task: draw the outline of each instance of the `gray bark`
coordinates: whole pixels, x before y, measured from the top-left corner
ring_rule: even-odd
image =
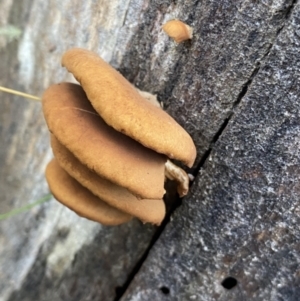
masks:
[[[1,222],[0,227],[0,300],[93,300],[97,297],[101,300],[113,300],[116,294],[116,288],[122,287],[147,248],[156,228],[136,221],[115,228],[102,226],[81,218],[62,206],[53,199],[49,202]],[[78,1],[17,1],[4,1],[2,5],[8,7],[6,18],[1,19],[3,25],[12,24],[22,29],[22,35],[19,40],[9,43],[2,39],[0,85],[40,96],[45,88],[53,83],[72,79],[61,66],[60,59],[63,52],[67,49],[75,46],[87,48],[97,51],[109,62],[115,47],[117,33],[126,15],[127,8],[119,5],[116,1],[109,4]],[[1,93],[0,116],[1,123],[0,176],[0,191],[1,195],[0,212],[3,213],[34,201],[49,192],[44,177],[45,166],[52,156],[49,144],[49,134],[42,115],[41,104]],[[134,28],[128,32],[128,37],[134,33]],[[100,45],[99,39],[106,42]]]
[[[2,0],[7,10],[3,11],[2,22],[15,24],[24,30],[20,40],[9,43],[1,42],[0,84],[38,95],[52,83],[71,79],[60,66],[60,58],[63,51],[73,46],[87,48],[98,52],[139,88],[156,94],[166,110],[192,135],[198,150],[197,163],[192,171],[197,175],[191,192],[158,233],[163,232],[155,242],[157,229],[134,221],[116,228],[104,227],[79,218],[53,200],[28,212],[0,222],[0,300],[117,300],[115,290],[127,289],[120,300],[300,300],[299,281],[299,163],[300,107],[297,100],[300,94],[299,83],[299,30],[300,4],[296,1],[225,1],[146,1],[83,1]],[[47,132],[40,109],[40,104],[1,94],[0,115],[0,176],[1,212],[23,205],[47,193],[43,172],[45,165],[51,156]],[[170,40],[160,29],[165,20],[179,18],[194,27],[194,39],[178,45]],[[149,247],[151,252],[144,261]]]

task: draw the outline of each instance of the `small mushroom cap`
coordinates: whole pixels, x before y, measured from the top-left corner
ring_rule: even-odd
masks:
[[[143,146],[132,139],[116,131],[107,125],[95,111],[87,99],[83,89],[78,85],[67,83],[53,85],[46,90],[42,98],[44,115],[49,129],[59,141],[79,159],[82,163],[102,177],[111,181],[118,185],[126,188],[134,194],[142,198],[153,199],[162,199],[165,192],[164,187],[164,174],[166,157],[151,150]]]
[[[101,116],[108,125],[130,137],[147,147],[166,155],[170,158],[179,160],[190,167],[193,165],[196,155],[196,148],[190,136],[174,119],[161,109],[146,101],[143,98],[125,78],[97,55],[91,51],[75,48],[66,52],[62,58],[62,64],[72,73],[82,86],[94,108]]]
[[[179,20],[170,20],[164,24],[162,28],[168,36],[175,40],[175,42],[180,43],[186,40],[191,39],[192,39],[193,31],[193,29],[189,26],[183,22]]]
[[[80,161],[51,134],[51,145],[56,159],[62,168],[67,171],[67,173],[81,184],[92,192],[102,200],[108,203],[109,205],[136,217],[145,222],[160,225],[165,215],[165,205],[163,200],[155,199],[139,199],[124,188],[113,183],[99,176],[80,163]]]
[[[46,171],[46,178],[51,191],[57,200],[81,216],[105,225],[118,225],[126,222],[133,218],[132,216],[108,205],[108,204],[101,200],[80,184],[61,168],[54,158],[47,166]]]

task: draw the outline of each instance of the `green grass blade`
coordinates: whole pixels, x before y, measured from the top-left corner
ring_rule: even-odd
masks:
[[[8,40],[9,42],[16,39],[20,38],[21,34],[22,34],[22,30],[14,25],[8,24],[4,26],[1,26],[0,29],[0,36],[5,36]]]
[[[16,209],[12,210],[9,212],[2,214],[0,214],[0,220],[4,220],[15,215],[25,212],[38,205],[45,203],[45,202],[50,200],[52,196],[52,194],[48,194],[46,195],[35,202],[24,206]]]

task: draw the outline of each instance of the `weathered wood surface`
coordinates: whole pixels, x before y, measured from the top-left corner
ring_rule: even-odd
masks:
[[[83,1],[1,0],[9,9],[3,20],[23,27],[23,34],[20,40],[1,48],[0,84],[39,94],[50,84],[70,78],[60,66],[60,54],[69,47],[77,46],[95,50],[140,88],[157,94],[167,111],[179,121],[194,138],[198,151],[197,168],[202,167],[193,186],[191,194],[177,210],[121,300],[299,300],[299,229],[298,148],[299,124],[298,85],[299,77],[299,27],[300,5],[295,1],[225,1],[146,1]],[[124,285],[148,245],[155,230],[136,221],[116,228],[103,227],[78,218],[52,200],[43,206],[0,223],[0,300],[115,300],[115,287]],[[47,191],[42,172],[51,155],[39,104],[1,95],[0,114],[0,174],[1,212],[36,199]],[[161,24],[172,18],[182,19],[194,27],[194,40],[177,45],[161,32]],[[237,279],[237,285],[229,290],[220,284],[228,275]]]
[[[121,300],[206,300],[300,300],[300,268],[299,263],[300,215],[299,189],[300,185],[300,118],[300,57],[299,53],[300,7],[298,2],[287,17],[285,24],[274,40],[273,44],[255,74],[246,94],[241,99],[235,98],[237,103],[232,117],[213,148],[193,187],[191,195],[185,199],[183,204],[178,210],[151,252],[140,271]],[[247,20],[252,17],[249,9],[247,15]],[[241,61],[241,74],[244,68]]]
[[[0,222],[0,300],[115,300],[116,288],[122,287],[147,248],[156,228],[136,221],[115,228],[105,227],[80,218],[53,200],[24,213]],[[0,69],[0,85],[38,95],[50,84],[70,78],[60,64],[61,55],[66,49],[76,46],[92,49],[102,54],[109,61],[115,48],[116,33],[122,25],[127,12],[127,5],[119,6],[117,1],[96,1],[43,1],[37,0],[7,1],[1,5],[8,7],[6,18],[1,19],[2,25],[9,23],[20,27],[23,31],[20,40],[7,44],[3,41],[1,52]],[[0,93],[0,133],[1,137],[0,162],[0,212],[2,213],[32,202],[46,194],[48,190],[44,177],[44,169],[52,155],[49,145],[49,138],[42,114],[41,104]],[[135,28],[129,28],[127,34],[128,38],[134,32]],[[134,13],[139,13],[137,5]]]

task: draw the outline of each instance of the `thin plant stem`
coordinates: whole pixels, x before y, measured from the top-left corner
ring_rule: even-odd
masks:
[[[15,209],[3,214],[0,214],[0,220],[4,220],[15,215],[25,212],[38,205],[42,204],[51,199],[52,195],[50,192],[49,194],[48,194],[36,201],[30,204],[25,205],[25,206]]]
[[[0,86],[0,91],[6,92],[9,93],[20,96],[33,100],[37,101],[41,101],[41,99],[39,97],[25,93],[11,89],[10,89]]]

